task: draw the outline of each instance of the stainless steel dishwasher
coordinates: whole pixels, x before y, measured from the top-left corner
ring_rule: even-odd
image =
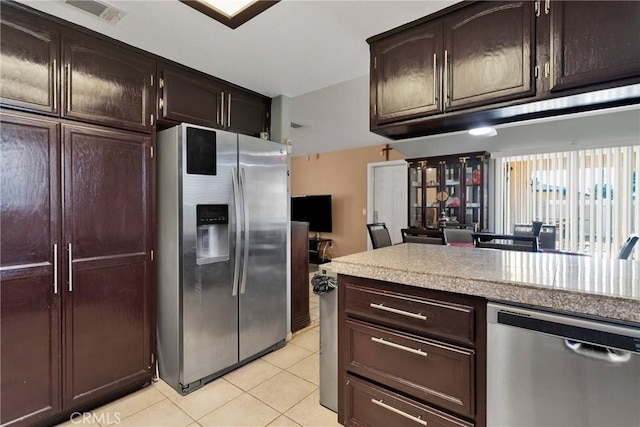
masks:
[[[578,317],[499,304],[489,303],[487,311],[488,328],[487,349],[487,425],[491,427],[590,427],[638,427],[640,423],[640,327]]]

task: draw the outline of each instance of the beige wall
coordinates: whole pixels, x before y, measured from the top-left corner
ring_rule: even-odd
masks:
[[[332,194],[332,209],[333,233],[322,233],[320,236],[333,239],[333,248],[326,253],[328,257],[333,258],[367,250],[366,210],[367,204],[367,163],[386,161],[381,151],[384,145],[294,157],[291,160],[291,195],[309,195]],[[392,149],[389,154],[389,160],[399,160],[405,157]]]

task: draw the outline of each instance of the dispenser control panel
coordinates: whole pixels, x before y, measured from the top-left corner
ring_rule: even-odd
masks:
[[[217,205],[197,205],[197,227],[201,226],[221,224],[228,224],[228,205],[224,204]]]

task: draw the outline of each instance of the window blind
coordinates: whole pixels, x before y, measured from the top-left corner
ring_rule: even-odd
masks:
[[[637,176],[640,163],[640,146],[618,147],[505,157],[498,159],[496,194],[503,196],[495,198],[496,232],[511,233],[515,224],[529,224],[533,221],[541,221],[545,224],[555,226],[556,249],[616,258],[620,247],[631,233],[640,234],[640,210],[638,206]],[[633,259],[640,259],[639,250],[635,249]]]

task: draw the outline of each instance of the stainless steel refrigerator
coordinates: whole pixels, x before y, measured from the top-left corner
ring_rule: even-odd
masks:
[[[286,276],[287,268],[287,153],[284,145],[243,135],[191,125],[183,124],[157,133],[157,169],[158,243],[157,247],[158,299],[158,363],[160,377],[180,393],[187,394],[213,379],[284,344],[287,320]]]

